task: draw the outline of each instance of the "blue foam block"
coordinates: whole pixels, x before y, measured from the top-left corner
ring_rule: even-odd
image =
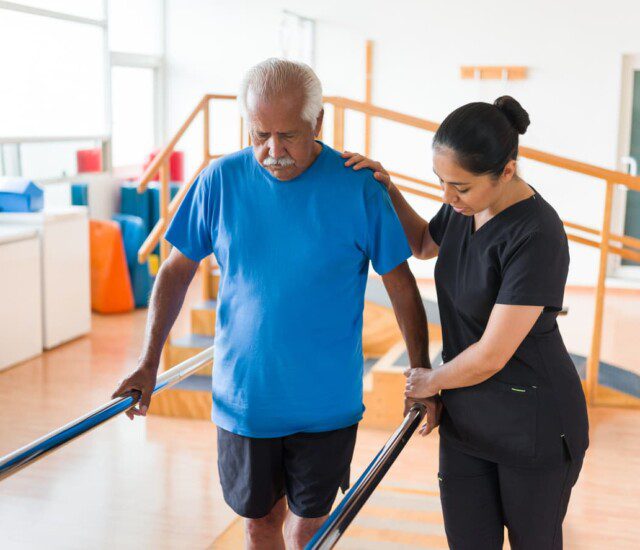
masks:
[[[151,182],[147,190],[149,194],[150,225],[149,232],[153,228],[160,218],[160,190],[158,182]],[[181,186],[179,183],[170,183],[170,200],[174,198]],[[159,254],[159,247],[155,248],[154,253]]]
[[[9,212],[37,212],[42,210],[44,205],[44,197],[43,190],[36,184],[30,180],[22,179],[17,179],[0,182],[0,211]]]
[[[134,297],[135,307],[145,307],[148,305],[149,297],[152,286],[152,279],[149,272],[148,263],[138,264],[137,257],[138,250],[144,241],[147,235],[143,220],[137,216],[122,214],[117,214],[113,216],[113,220],[119,223],[121,229],[127,261]]]
[[[150,220],[150,203],[148,190],[141,194],[137,193],[137,184],[130,182],[126,182],[121,185],[121,204],[120,211],[122,214],[134,216],[141,218],[146,236],[151,230],[152,226]]]
[[[75,183],[71,185],[71,197],[72,205],[84,206],[88,206],[88,188],[87,183]]]

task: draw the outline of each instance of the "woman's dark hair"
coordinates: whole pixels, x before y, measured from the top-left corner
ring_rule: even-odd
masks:
[[[518,156],[518,136],[525,133],[530,123],[529,115],[513,97],[501,96],[492,104],[481,102],[470,103],[458,108],[448,115],[436,132],[433,141],[433,148],[446,148],[455,152],[459,164],[467,171],[478,175],[489,174],[496,176],[501,175],[507,163]]]

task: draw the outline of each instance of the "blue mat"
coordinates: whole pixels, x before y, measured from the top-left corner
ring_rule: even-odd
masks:
[[[72,205],[83,206],[88,206],[88,187],[87,183],[75,183],[71,185],[71,199]]]
[[[132,287],[134,295],[135,307],[147,307],[152,286],[152,279],[149,272],[148,263],[139,264],[137,260],[137,254],[139,249],[146,237],[146,233],[143,220],[139,217],[125,214],[117,214],[113,216],[113,220],[119,223],[121,229]]]

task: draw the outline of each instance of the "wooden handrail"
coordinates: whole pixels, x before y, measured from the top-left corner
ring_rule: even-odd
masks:
[[[331,104],[335,107],[357,111],[372,116],[388,120],[409,126],[432,132],[435,132],[439,126],[439,123],[434,122],[424,119],[359,101],[335,96],[325,96],[323,102]]]
[[[609,252],[633,261],[640,262],[640,239],[624,235],[619,235],[610,233],[609,238],[611,241],[620,242],[627,247],[639,250],[628,250],[622,247],[611,246]],[[440,185],[431,182],[396,172],[392,171],[388,171],[390,176],[426,187],[440,190]],[[417,188],[395,183],[396,187],[406,192],[441,202],[443,201],[441,197],[421,190]],[[563,221],[564,226],[568,228],[573,229],[601,237],[601,233],[599,230],[573,222]],[[600,247],[599,241],[586,239],[577,235],[567,233],[568,238],[573,241],[582,244],[598,248]]]
[[[633,190],[640,191],[640,177],[574,160],[527,147],[520,147],[519,156],[546,164],[600,179],[622,184]],[[349,109],[380,118],[432,132],[437,130],[439,123],[412,116],[399,112],[358,101],[336,96],[326,96],[324,101],[342,109]]]
[[[562,157],[527,147],[520,147],[520,156],[539,162],[600,179],[622,184],[631,189],[640,190],[640,177],[635,176]],[[343,112],[348,109],[427,131],[435,132],[440,124],[435,122],[355,100],[336,96],[324,96],[324,102],[333,105],[339,113],[334,117],[338,122],[338,133],[342,135],[344,131]],[[229,94],[205,94],[170,141],[154,159],[141,178],[138,187],[138,192],[143,192],[151,178],[155,176],[163,162],[170,156],[179,140],[193,122],[195,118],[211,100],[236,100],[238,96]],[[171,202],[169,208],[169,220],[160,219],[139,250],[138,256],[139,262],[144,262],[160,240],[163,233],[187,191],[199,172],[207,165],[210,159],[217,158],[223,155],[215,154],[203,161],[187,185],[183,186]],[[609,240],[622,243],[623,247],[609,246],[609,252],[637,262],[640,256],[637,252],[623,248],[624,246],[640,250],[640,240],[629,236],[610,233]],[[394,171],[389,171],[390,176],[426,187],[439,190],[440,185]],[[441,197],[414,187],[396,184],[403,191],[441,202]],[[566,227],[594,235],[602,236],[599,230],[567,221],[562,221]],[[589,246],[600,247],[599,242],[568,233],[570,240]],[[205,147],[208,152],[208,142]],[[344,139],[339,136],[338,141]]]
[[[157,156],[156,155],[141,177],[137,188],[138,194],[143,192],[147,189],[148,184],[157,173],[162,165],[169,157],[174,150],[175,146],[185,132],[202,109],[208,97],[204,96],[197,105],[173,137]]]
[[[625,235],[612,234],[610,236],[610,240],[620,242],[625,246],[640,250],[640,239]],[[601,236],[601,231],[576,223],[567,221],[563,221],[565,226],[571,228],[591,234]]]
[[[438,123],[359,101],[337,96],[324,96],[324,102],[333,105],[337,112],[334,118],[338,123],[338,141],[342,141],[344,129],[344,110],[348,109],[360,112],[373,117],[381,118],[426,131],[435,132],[439,125]],[[527,147],[520,147],[520,156],[560,168],[605,180],[623,184],[629,188],[640,191],[640,177],[635,176],[562,157]],[[211,100],[235,100],[238,96],[229,94],[205,94],[170,141],[153,160],[140,179],[137,192],[143,192],[162,164],[172,153],[177,143],[199,114]],[[169,220],[159,220],[151,233],[139,251],[139,258],[144,262],[161,237],[162,229],[167,227]],[[391,175],[413,183],[418,183],[430,188],[439,189],[439,185],[395,172],[390,172]],[[636,248],[640,241],[631,237],[611,234],[611,239]],[[171,201],[170,215],[173,215],[179,202]],[[435,198],[433,194],[415,193],[430,198]],[[414,188],[402,186],[405,191],[414,192]],[[591,234],[600,234],[595,230],[590,230]],[[211,155],[210,158],[216,158],[221,155]],[[585,231],[583,228],[573,227],[580,230]],[[209,125],[205,119],[205,127]],[[208,142],[205,147],[208,152]],[[183,195],[179,194],[180,201]]]
[[[237,95],[224,94],[206,94],[203,99],[207,101],[208,101],[216,99],[225,100],[235,100],[237,99]]]

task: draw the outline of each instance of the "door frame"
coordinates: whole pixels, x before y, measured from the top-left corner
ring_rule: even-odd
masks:
[[[640,71],[640,53],[636,54],[626,54],[622,56],[621,75],[621,87],[618,144],[616,163],[618,170],[626,172],[629,168],[624,164],[622,158],[630,155],[633,103],[634,71]],[[626,214],[627,188],[623,186],[616,186],[613,203],[612,214],[612,231],[623,235]],[[622,258],[617,255],[611,255],[609,261],[609,271],[614,277],[632,281],[640,281],[640,266],[622,266]],[[640,159],[636,160],[640,166]]]

